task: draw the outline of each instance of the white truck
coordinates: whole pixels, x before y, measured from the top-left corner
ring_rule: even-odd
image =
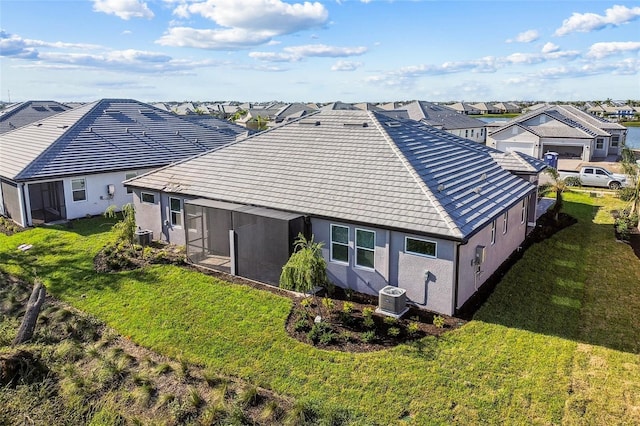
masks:
[[[582,166],[580,171],[558,170],[559,177],[563,179],[570,177],[578,178],[582,186],[588,186],[601,187],[613,189],[618,189],[627,185],[626,175],[613,173],[602,167],[596,166]]]

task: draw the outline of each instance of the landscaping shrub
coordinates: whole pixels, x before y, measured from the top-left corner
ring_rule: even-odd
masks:
[[[438,328],[443,328],[445,324],[445,318],[439,315],[435,315],[433,319],[433,325],[437,327]]]

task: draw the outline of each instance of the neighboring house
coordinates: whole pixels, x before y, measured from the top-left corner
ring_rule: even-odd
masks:
[[[306,115],[317,110],[305,104],[301,103],[291,103],[283,106],[276,112],[273,118],[274,124],[279,124],[283,122],[289,121]]]
[[[182,117],[184,119],[188,121],[193,122],[211,129],[230,134],[233,138],[238,139],[245,137],[254,132],[253,131],[229,121],[221,119],[211,115],[201,115],[189,115]]]
[[[468,115],[480,115],[482,112],[478,109],[473,106],[475,105],[465,102],[456,102],[458,103],[448,104],[447,106],[461,114]]]
[[[53,101],[28,101],[11,105],[0,112],[0,134],[8,132],[48,117],[71,109],[71,108],[63,104]]]
[[[459,113],[446,106],[423,101],[415,101],[410,103],[396,108],[398,110],[406,110],[409,117],[413,120],[420,121],[431,126],[441,129],[449,133],[481,143],[485,143],[486,133],[486,123],[480,120]]]
[[[103,213],[109,205],[121,206],[132,201],[132,194],[121,185],[125,179],[235,141],[237,137],[234,133],[200,125],[140,102],[132,100],[104,99],[64,112],[0,135],[0,214],[9,217],[22,226],[64,219],[72,219]]]
[[[622,125],[604,120],[582,111],[575,107],[568,105],[548,105],[515,118],[503,126],[489,134],[487,140],[487,145],[502,151],[518,151],[537,158],[542,158],[546,152],[556,152],[563,158],[578,158],[584,161],[590,161],[594,159],[620,155],[626,139],[626,128]]]
[[[484,102],[480,102],[478,103],[474,103],[470,104],[473,108],[480,112],[478,113],[482,115],[491,114],[500,114],[500,113],[499,109],[495,108],[491,103]]]
[[[537,186],[528,181],[545,167],[540,161],[523,155],[504,153],[411,120],[396,120],[375,111],[323,109],[312,114],[191,159],[137,177],[124,183],[134,191],[137,226],[152,231],[154,238],[186,246],[187,258],[196,264],[276,285],[299,231],[322,243],[330,280],[339,286],[374,295],[388,284],[406,289],[411,304],[445,314],[454,314],[525,240],[529,218],[534,217]]]
[[[499,102],[493,104],[494,109],[495,109],[501,114],[509,114],[520,113],[521,111],[521,107],[516,104],[508,102]]]

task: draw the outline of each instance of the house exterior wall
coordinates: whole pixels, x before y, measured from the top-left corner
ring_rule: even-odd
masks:
[[[124,171],[90,175],[75,176],[50,180],[46,180],[30,182],[26,184],[27,211],[31,211],[32,207],[30,199],[29,186],[31,184],[41,183],[49,181],[62,181],[64,189],[64,204],[66,208],[66,219],[74,219],[103,214],[108,207],[114,204],[118,209],[122,206],[133,201],[132,194],[127,193],[126,189],[122,183],[125,180],[128,173],[133,173],[142,174],[152,169],[145,169],[147,170]],[[85,200],[74,201],[73,197],[72,182],[77,179],[84,179],[85,183]],[[109,196],[107,188],[109,184],[114,186],[115,191],[113,196]]]
[[[486,139],[486,132],[487,134],[486,128],[482,127],[477,128],[472,128],[452,129],[446,130],[447,132],[460,137],[472,140],[476,142],[485,143]]]
[[[323,255],[327,263],[328,278],[336,285],[356,291],[377,296],[380,290],[387,285],[397,286],[406,290],[409,301],[423,308],[449,315],[454,313],[452,308],[455,255],[455,243],[445,240],[334,221],[312,218],[312,231],[316,241],[324,242]],[[376,232],[375,257],[375,269],[362,268],[355,264],[356,255],[355,234],[356,229],[372,230]],[[349,227],[348,262],[333,261],[331,257],[331,225]],[[436,242],[436,258],[428,257],[405,252],[405,237]]]
[[[458,278],[458,287],[456,309],[461,307],[497,269],[522,243],[526,237],[527,217],[522,223],[522,200],[508,210],[508,219],[507,232],[503,234],[503,214],[495,218],[496,228],[495,243],[491,244],[492,226],[491,222],[476,234],[465,244],[460,246]],[[475,258],[477,246],[485,246],[485,260],[480,266],[480,272],[476,274],[478,267],[472,263]],[[528,201],[525,197],[525,205],[528,205]]]
[[[392,277],[397,277],[397,281],[392,279],[391,284],[407,290],[408,299],[420,307],[449,315],[453,314],[452,306],[453,294],[454,270],[456,251],[456,242],[397,232],[391,232],[391,265]],[[432,241],[436,243],[436,258],[411,253],[406,251],[405,242],[406,237],[422,240]]]
[[[140,229],[152,231],[152,238],[155,240],[162,240],[164,221],[162,217],[161,201],[160,193],[151,191],[134,189],[133,194],[133,203],[135,210],[136,224]],[[154,198],[154,202],[142,201],[142,193],[149,194],[153,194]]]

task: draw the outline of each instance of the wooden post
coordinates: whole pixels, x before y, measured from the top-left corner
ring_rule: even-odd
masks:
[[[13,345],[17,345],[25,342],[31,339],[33,335],[40,310],[41,307],[44,302],[46,295],[46,291],[41,282],[36,281],[32,292],[27,304],[26,311],[24,317],[17,334],[13,341]]]

